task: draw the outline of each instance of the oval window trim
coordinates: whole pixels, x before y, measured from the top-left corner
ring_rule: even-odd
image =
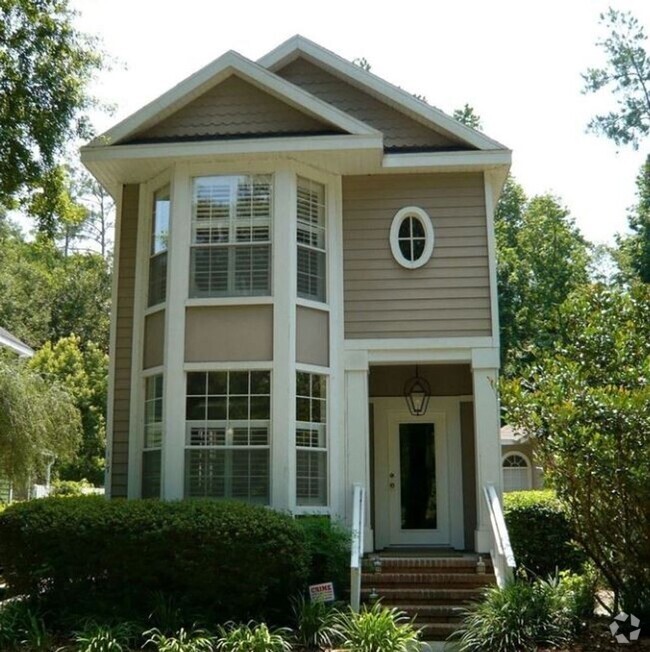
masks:
[[[434,244],[434,230],[430,217],[422,208],[414,206],[409,206],[399,210],[394,217],[391,225],[390,236],[390,243],[392,255],[401,266],[408,269],[416,269],[426,264],[430,259],[433,252]],[[399,245],[399,231],[404,220],[411,217],[417,219],[421,224],[424,230],[425,244],[421,255],[416,260],[411,260],[405,257],[402,252]]]

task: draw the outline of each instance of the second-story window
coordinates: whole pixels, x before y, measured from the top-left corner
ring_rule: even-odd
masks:
[[[243,176],[216,176],[195,178],[193,186],[192,237],[190,284],[190,297],[212,297],[260,296],[271,295],[271,232],[272,210],[272,176]]]
[[[167,257],[170,210],[170,190],[167,186],[154,193],[153,200],[149,269],[148,292],[148,305],[152,306],[164,302],[166,297]]]
[[[326,302],[326,239],[325,216],[325,187],[321,184],[299,177],[297,188],[297,295],[302,298],[322,302]]]

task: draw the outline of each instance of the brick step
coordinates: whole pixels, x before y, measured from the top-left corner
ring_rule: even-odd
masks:
[[[414,605],[422,604],[435,605],[460,605],[479,599],[481,595],[481,590],[474,588],[415,588],[411,587],[405,588],[401,587],[395,588],[378,587],[371,584],[362,585],[361,596],[363,601],[368,602],[373,591],[378,595],[384,605],[391,606]]]
[[[459,623],[464,614],[464,610],[462,606],[446,605],[415,604],[417,605],[400,605],[398,608],[405,613],[410,619],[414,619],[416,625],[421,625],[435,623]]]
[[[362,573],[362,586],[366,585],[378,587],[383,586],[395,586],[406,587],[412,585],[418,586],[425,585],[433,587],[480,587],[496,583],[494,574],[458,573],[443,573],[399,572],[387,572]]]
[[[460,557],[440,558],[436,557],[424,558],[402,557],[380,557],[381,563],[380,572],[394,572],[398,571],[442,573],[467,573],[476,572],[477,557]],[[371,572],[375,569],[372,557],[364,559],[366,569]],[[494,573],[490,560],[483,559],[486,566],[486,574]]]

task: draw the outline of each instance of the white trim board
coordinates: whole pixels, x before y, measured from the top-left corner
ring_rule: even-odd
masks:
[[[118,143],[154,125],[178,110],[199,96],[234,74],[293,107],[316,118],[331,124],[351,134],[379,135],[379,132],[353,117],[317,98],[236,52],[231,50],[219,57],[125,119],[92,141],[88,147],[102,146],[108,144]]]
[[[10,349],[16,353],[21,357],[32,357],[34,354],[34,350],[24,343],[17,339],[12,339],[3,335],[4,334],[0,333],[0,345]]]
[[[300,35],[295,35],[258,60],[259,64],[274,72],[297,58],[302,57],[342,78],[392,106],[403,113],[434,129],[456,137],[481,150],[507,149],[504,145],[455,120],[440,110],[416,98],[409,93],[348,61],[331,51]]]

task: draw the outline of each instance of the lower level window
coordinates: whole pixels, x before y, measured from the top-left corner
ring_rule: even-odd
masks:
[[[516,453],[509,453],[504,458],[502,463],[503,469],[503,492],[527,490],[531,489],[530,467],[528,461],[523,455]]]
[[[270,371],[218,371],[214,372],[191,372],[187,374],[185,496],[190,497],[204,497],[239,500],[260,504],[270,504]]]
[[[328,489],[327,419],[326,376],[317,374],[297,372],[296,418],[296,504],[300,506],[326,506],[328,502]]]
[[[162,374],[146,377],[145,384],[144,435],[142,464],[142,481],[141,494],[143,498],[159,498],[161,491],[161,458],[163,415],[163,378]]]

